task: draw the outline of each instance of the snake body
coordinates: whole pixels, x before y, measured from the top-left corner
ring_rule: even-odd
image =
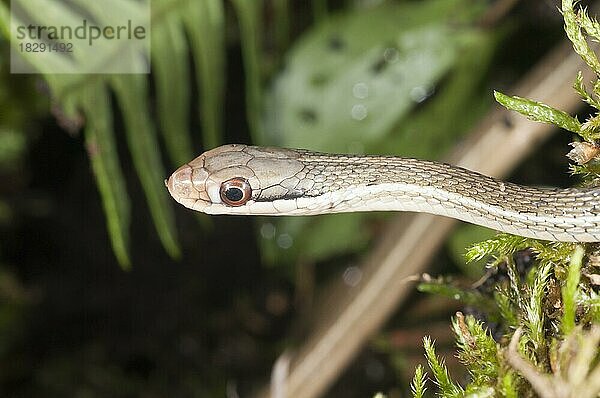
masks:
[[[369,211],[402,211],[423,212],[450,217],[504,232],[538,239],[571,242],[600,242],[600,188],[542,188],[528,187],[502,181],[462,168],[442,163],[415,159],[385,156],[361,156],[312,152],[307,150],[261,147],[233,144],[219,147],[204,153],[175,171],[166,183],[173,198],[186,207],[210,214],[281,215],[311,215],[331,213]]]

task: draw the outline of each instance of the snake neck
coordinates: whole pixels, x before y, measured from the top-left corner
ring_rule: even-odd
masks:
[[[600,241],[600,232],[595,232],[600,222],[597,189],[555,189],[526,187],[501,181],[466,169],[446,164],[409,158],[332,155],[301,151],[298,159],[305,167],[295,176],[298,180],[295,189],[288,189],[288,199],[295,198],[296,206],[284,214],[315,214],[366,211],[402,211],[423,212],[450,217],[509,233],[541,239],[568,241]]]

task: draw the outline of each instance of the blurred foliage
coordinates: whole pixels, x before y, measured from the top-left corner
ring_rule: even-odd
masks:
[[[481,93],[479,84],[487,69],[497,41],[497,35],[474,26],[484,7],[484,2],[465,0],[435,0],[425,2],[384,2],[374,7],[349,9],[329,16],[324,22],[308,30],[295,44],[286,56],[285,67],[275,79],[266,97],[264,138],[255,141],[259,144],[306,148],[331,152],[380,153],[439,159],[461,134],[481,115],[489,103]],[[285,218],[267,221],[275,232],[260,239],[263,258],[270,264],[290,263],[300,257],[305,261],[315,261],[364,248],[369,241],[368,220],[379,216],[366,214],[341,214],[321,217]],[[467,115],[460,109],[471,109]]]
[[[28,61],[43,74],[51,90],[52,99],[60,110],[60,123],[75,131],[84,123],[84,134],[93,169],[102,198],[113,249],[122,266],[129,267],[129,232],[131,205],[117,153],[113,105],[118,106],[125,125],[126,136],[132,159],[146,195],[148,206],[162,243],[171,256],[178,257],[180,251],[176,236],[172,205],[163,184],[166,173],[162,163],[156,125],[159,125],[173,168],[193,157],[192,141],[188,133],[191,85],[195,74],[201,96],[200,121],[206,146],[214,146],[221,142],[222,104],[224,81],[224,9],[220,0],[196,2],[191,1],[152,0],[152,56],[156,94],[157,121],[151,115],[150,81],[143,75],[91,75],[79,74],[57,75],[52,73],[54,66],[67,64],[75,71],[93,62],[97,64],[114,61],[113,53],[101,47],[90,58],[76,52],[73,58],[59,52],[46,53],[44,58],[29,55]],[[84,2],[76,9],[59,0],[34,0],[23,3],[30,18],[44,20],[47,24],[76,26],[84,18],[89,18],[101,25],[108,23],[114,15],[144,14],[144,3],[132,1],[110,0],[100,3]],[[10,22],[8,8],[3,2],[0,6],[0,29],[8,38]],[[132,63],[145,63],[144,54],[122,49]],[[195,71],[189,70],[190,58],[194,60]]]
[[[478,40],[484,40],[484,34],[471,26],[482,8],[483,2],[456,0],[435,0],[418,3],[400,3],[386,2],[366,10],[356,9],[332,15],[325,23],[317,25],[302,36],[287,55],[285,67],[276,79],[269,93],[270,106],[266,112],[267,124],[265,142],[284,147],[307,148],[325,152],[370,150],[395,133],[393,129],[408,112],[431,95],[438,87],[440,79],[452,70],[458,60]],[[408,149],[385,146],[391,151]]]
[[[10,65],[8,57],[3,57],[0,61],[0,126],[0,176],[21,176],[27,174],[27,152],[30,142],[36,139],[38,135],[36,130],[38,119],[47,113],[48,103],[46,97],[38,95],[35,80],[27,76],[11,76],[8,71]],[[25,288],[19,279],[17,273],[12,270],[12,264],[5,264],[0,261],[0,357],[4,357],[15,345],[20,343],[23,329],[29,308],[38,301],[38,293]],[[15,218],[14,203],[3,194],[17,191],[26,182],[19,178],[9,178],[3,183],[0,201],[0,228],[5,228],[13,223]],[[4,258],[4,245],[0,240],[0,259]],[[7,43],[0,42],[0,48],[7,47]]]

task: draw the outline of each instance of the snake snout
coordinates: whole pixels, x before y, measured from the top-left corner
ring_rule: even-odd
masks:
[[[167,181],[167,187],[172,196],[176,199],[179,197],[186,197],[190,194],[193,189],[192,178],[191,180],[192,173],[192,169],[189,165],[184,165],[178,169],[171,175]]]
[[[204,181],[195,181],[199,177],[194,173],[194,169],[190,165],[186,164],[177,169],[166,181],[166,185],[171,196],[178,202],[186,207],[201,211],[206,199],[206,194],[203,195],[204,189],[203,190]]]

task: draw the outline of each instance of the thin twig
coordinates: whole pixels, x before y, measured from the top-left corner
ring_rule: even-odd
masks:
[[[551,376],[542,374],[531,364],[522,357],[518,350],[519,341],[522,334],[522,328],[518,328],[512,337],[507,351],[505,357],[508,363],[528,381],[541,398],[557,398],[558,396],[555,391],[554,381]]]

